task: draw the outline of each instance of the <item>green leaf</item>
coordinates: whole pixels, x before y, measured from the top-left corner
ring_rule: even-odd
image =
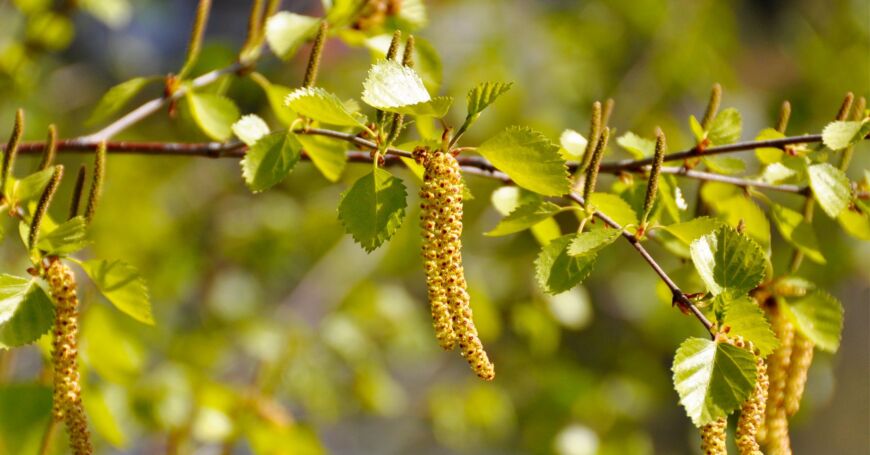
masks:
[[[279,120],[288,126],[298,118],[297,114],[285,105],[285,99],[294,90],[283,85],[273,84],[265,77],[261,73],[254,72],[249,75],[253,81],[259,85],[266,95],[270,106],[273,112]]]
[[[610,245],[621,235],[621,231],[611,228],[603,228],[584,232],[577,234],[570,244],[568,250],[568,256],[581,256],[593,254],[597,254],[602,249]]]
[[[762,310],[756,302],[750,297],[743,297],[728,301],[725,305],[725,312],[722,325],[730,327],[729,335],[741,336],[745,339],[752,342],[754,346],[759,352],[761,357],[766,357],[778,347],[779,342],[771,328]]]
[[[281,11],[270,17],[266,22],[265,33],[266,40],[273,52],[283,60],[287,60],[295,55],[298,48],[308,39],[314,36],[318,30],[319,19],[308,16],[300,15],[285,11]]]
[[[582,159],[586,149],[588,142],[582,135],[574,130],[567,129],[563,131],[560,137],[561,153],[563,157],[567,159],[578,160]]]
[[[361,6],[365,3],[365,0],[328,0],[323,2],[324,8],[328,10],[326,17],[327,22],[335,29],[348,24],[356,16],[359,11]]]
[[[870,128],[870,122],[866,121],[835,121],[828,124],[822,131],[822,138],[824,145],[833,150],[841,150],[862,140]]]
[[[744,172],[746,169],[746,164],[742,159],[734,157],[721,155],[715,155],[702,158],[703,162],[713,171],[717,173],[729,175],[738,174]]]
[[[628,226],[635,226],[639,223],[637,215],[634,209],[623,199],[619,196],[614,194],[595,192],[590,195],[587,204],[610,218],[624,228]]]
[[[676,352],[673,367],[674,386],[688,415],[696,426],[700,427],[728,415],[739,407],[747,399],[754,389],[756,369],[754,356],[748,351],[731,345],[698,338],[689,338],[683,342]]]
[[[658,228],[666,231],[687,245],[689,245],[697,239],[714,231],[723,225],[722,221],[717,219],[703,216],[684,222]]]
[[[251,146],[264,136],[270,134],[270,129],[263,119],[255,114],[249,114],[243,116],[236,122],[232,126],[233,133],[246,145]]]
[[[11,200],[20,205],[24,202],[40,197],[45,187],[50,180],[54,172],[54,168],[51,167],[35,173],[14,182],[11,198]]]
[[[641,137],[631,132],[627,132],[617,139],[617,144],[627,151],[636,159],[641,159],[652,156],[654,155],[655,147],[655,141]]]
[[[300,158],[302,147],[295,134],[289,131],[278,131],[265,136],[259,140],[250,148],[241,162],[243,178],[250,189],[254,192],[261,192],[281,182],[292,170]]]
[[[90,116],[85,123],[91,125],[104,121],[120,110],[131,100],[145,87],[150,83],[159,80],[159,78],[149,77],[139,77],[124,82],[114,86],[107,91],[100,100]]]
[[[378,168],[357,180],[351,188],[342,194],[339,210],[339,218],[346,229],[353,237],[367,252],[371,252],[378,247],[385,241],[391,238],[401,224],[405,215],[406,201],[406,188],[400,179],[394,177],[385,170]]]
[[[576,235],[566,235],[555,239],[543,247],[535,262],[536,278],[541,288],[549,294],[559,294],[568,290],[580,283],[593,271],[597,255],[592,253],[576,257],[568,256],[568,247]]]
[[[208,93],[201,93],[187,92],[186,98],[189,104],[191,113],[194,120],[200,128],[206,135],[215,140],[222,141],[230,138],[232,134],[232,125],[240,116],[239,110],[231,100],[220,95]]]
[[[135,267],[121,260],[91,260],[80,263],[83,269],[103,295],[119,310],[136,320],[149,325],[154,324],[148,290],[145,282]]]
[[[424,85],[421,78],[414,69],[393,61],[382,60],[372,66],[363,85],[364,89],[362,99],[367,104],[380,110],[411,115],[421,115],[439,117],[444,117],[452,102],[452,97],[440,97],[432,99]]]
[[[703,236],[692,242],[690,246],[691,257],[700,276],[705,283],[709,291],[714,295],[725,294],[733,299],[743,297],[760,283],[765,276],[766,262],[764,253],[756,243],[744,235],[739,234],[733,229],[729,227],[722,227],[711,233]]]
[[[860,212],[856,210],[847,209],[842,211],[838,217],[838,221],[841,226],[849,235],[862,240],[870,240],[870,216],[865,212]]]
[[[731,185],[714,182],[707,182],[702,189],[703,200],[732,227],[737,227],[742,220],[745,228],[744,232],[766,249],[770,246],[770,226],[769,221],[763,210],[757,206],[753,200],[741,192],[738,188]]]
[[[851,199],[851,192],[849,180],[843,171],[827,163],[821,163],[808,166],[807,170],[809,178],[809,183],[815,197],[824,211],[832,218],[837,218],[841,212],[847,208]]]
[[[707,135],[707,137],[713,145],[724,145],[734,143],[740,139],[742,125],[741,114],[734,108],[728,108],[719,112],[713,120]]]
[[[429,93],[437,93],[442,81],[442,63],[437,51],[430,42],[415,35],[415,40],[413,56],[414,67],[420,76]],[[383,34],[371,37],[365,40],[365,45],[370,50],[374,61],[385,59],[392,40],[392,33],[385,33]],[[397,55],[403,55],[405,44],[400,44]],[[402,8],[406,8],[406,3],[403,3]]]
[[[820,349],[830,352],[836,352],[839,348],[843,325],[843,315],[844,311],[841,303],[834,297],[821,290],[814,290],[805,296],[798,299],[787,301],[787,304],[782,306],[787,317],[795,326],[799,332],[812,341]]]
[[[49,297],[35,280],[3,274],[0,278],[0,348],[11,348],[35,342],[40,337],[51,329],[54,317],[54,305]]]
[[[37,248],[51,255],[63,255],[75,252],[87,246],[90,242],[86,239],[87,227],[84,217],[77,216],[66,221],[53,230],[39,236],[37,243]]]
[[[345,167],[347,159],[347,153],[346,143],[342,141],[323,136],[315,135],[302,135],[296,135],[296,137],[315,166],[329,181],[336,182],[340,177]]]
[[[689,125],[692,132],[695,138],[697,143],[701,143],[705,139],[707,135],[702,126],[695,116],[691,115],[689,119]]]
[[[467,114],[465,123],[469,126],[480,116],[481,112],[494,102],[499,97],[511,88],[512,83],[496,82],[486,82],[478,85],[467,93]]]
[[[322,88],[311,87],[307,88],[300,88],[287,95],[284,102],[290,109],[304,116],[323,123],[344,126],[365,126],[366,118],[361,114],[352,111],[335,95]]]
[[[755,149],[755,153],[760,162],[764,164],[768,164],[778,163],[781,159],[784,153],[782,149],[771,147],[766,148],[759,148]],[[784,134],[773,128],[766,128],[757,135],[755,139],[757,141],[771,140],[785,138]]]
[[[570,188],[566,163],[564,159],[558,154],[558,147],[551,143],[543,134],[526,127],[510,127],[485,142],[478,148],[478,152],[498,168],[503,171],[519,186],[546,196],[559,196],[569,192]]]
[[[771,211],[773,220],[775,225],[785,240],[790,244],[802,252],[809,258],[815,262],[823,264],[827,263],[819,248],[817,238],[811,224],[806,222],[802,214],[798,212],[773,203]]]
[[[535,201],[518,207],[500,221],[498,225],[492,230],[486,233],[487,236],[502,236],[522,231],[528,229],[537,224],[557,214],[562,209],[558,205],[544,201]]]

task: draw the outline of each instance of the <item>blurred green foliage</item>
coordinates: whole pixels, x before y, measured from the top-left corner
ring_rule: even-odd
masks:
[[[86,404],[101,451],[156,453],[176,444],[183,450],[232,441],[241,453],[557,453],[566,455],[694,453],[698,438],[672,390],[670,361],[681,340],[702,334],[696,322],[674,310],[653,273],[635,259],[629,246],[618,243],[599,258],[597,268],[583,286],[556,297],[544,296],[534,282],[535,236],[484,237],[500,218],[489,202],[496,184],[468,177],[472,198],[465,207],[465,263],[477,324],[499,371],[495,383],[479,383],[458,357],[442,355],[432,335],[420,262],[415,195],[411,198],[406,221],[388,245],[367,255],[345,234],[335,215],[340,194],[369,168],[349,163],[338,185],[326,181],[314,167],[303,163],[275,190],[254,196],[245,188],[234,160],[111,155],[101,211],[94,222],[88,256],[123,259],[137,267],[150,286],[156,326],[141,325],[110,308],[94,287],[83,288],[82,361],[86,370]],[[715,1],[711,0],[525,1],[427,1],[429,19],[418,43],[426,86],[459,99],[480,80],[514,81],[514,85],[463,139],[476,145],[509,124],[533,125],[554,140],[565,127],[585,132],[592,101],[612,97],[617,101],[611,124],[649,136],[656,124],[666,131],[673,151],[695,144],[686,119],[700,115],[711,83],[723,83],[726,106],[737,106],[743,115],[744,140],[772,124],[781,100],[790,99],[794,112],[789,133],[817,132],[832,119],[845,90],[867,95],[870,88],[870,4],[858,1]],[[26,140],[42,139],[47,124],[56,122],[63,138],[91,132],[84,121],[107,88],[132,77],[164,74],[180,66],[194,7],[192,2],[103,0],[80,1],[84,13],[44,0],[0,1],[0,125],[10,125],[16,107],[28,112]],[[870,246],[839,234],[818,237],[829,264],[805,263],[803,271],[842,300],[848,316],[840,355],[817,357],[794,435],[797,453],[857,453],[868,448],[868,299]],[[0,400],[0,453],[33,453],[46,423],[51,393],[37,382],[49,344],[44,338],[37,347],[5,355]],[[373,53],[330,42],[325,51],[319,83],[342,98],[358,97],[369,63],[386,47],[381,36],[367,43]],[[216,2],[196,74],[232,63],[243,37],[247,2]],[[123,135],[126,139],[205,141],[183,109],[177,120],[158,114]],[[229,79],[208,90],[225,91],[247,112],[274,120],[267,98],[255,82]],[[306,51],[286,62],[266,56],[257,69],[275,83],[295,88],[301,82]],[[0,245],[1,270],[22,274],[28,259],[10,241]],[[851,168],[853,181],[870,165],[867,144],[860,144]],[[790,251],[775,230],[773,264],[784,267]],[[317,2],[284,2],[283,10],[320,15]],[[837,230],[833,221],[817,216],[817,233]],[[73,170],[83,158],[67,155],[61,160]],[[688,200],[693,200],[695,184],[680,181]],[[396,171],[409,187],[416,182],[410,172]],[[457,126],[464,120],[457,108],[448,121]],[[155,84],[136,100],[160,94]],[[67,201],[71,188],[64,184],[57,198]],[[36,166],[36,159],[20,158],[20,167]],[[669,260],[669,271],[686,267],[677,260]],[[569,225],[573,216],[562,213],[556,220]],[[628,157],[611,146],[611,159]],[[16,231],[4,218],[4,232]]]

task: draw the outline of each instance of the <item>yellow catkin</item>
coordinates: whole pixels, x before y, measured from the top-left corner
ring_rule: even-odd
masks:
[[[763,438],[767,446],[767,450],[770,455],[785,455],[791,453],[788,429],[788,422],[785,407],[785,392],[791,360],[793,342],[795,334],[794,327],[774,308],[771,312],[771,325],[781,345],[768,358],[769,391],[765,415]]]
[[[494,367],[482,345],[474,322],[462,263],[461,246],[463,207],[462,201],[463,187],[459,166],[453,155],[437,152],[425,157],[424,189],[427,193],[424,198],[428,218],[424,213],[424,233],[431,228],[432,242],[423,241],[433,246],[430,251],[424,251],[427,263],[427,269],[434,265],[439,274],[437,297],[445,296],[451,318],[452,329],[463,355],[475,373],[482,379],[491,380],[495,377]],[[437,332],[444,311],[440,308],[437,315],[433,314]]]
[[[54,418],[65,422],[69,434],[71,451],[76,455],[88,455],[93,453],[87,421],[83,406],[77,359],[78,307],[75,279],[71,269],[55,258],[51,263],[45,274],[56,306],[55,311],[52,358],[54,369],[53,379],[54,383],[53,410]]]
[[[702,453],[706,455],[727,455],[726,436],[727,422],[726,418],[722,417],[709,424],[702,426],[700,430],[701,434],[701,445]]]
[[[741,406],[741,412],[737,423],[736,444],[740,455],[762,455],[757,438],[757,433],[763,422],[768,392],[769,383],[767,373],[767,366],[765,360],[756,353],[753,345],[736,336],[732,344],[754,353],[756,360],[756,382],[754,390],[750,396]]]
[[[807,379],[807,375],[813,359],[814,343],[803,335],[795,333],[789,368],[784,397],[786,413],[789,416],[794,415],[799,409],[801,399],[803,395]]]

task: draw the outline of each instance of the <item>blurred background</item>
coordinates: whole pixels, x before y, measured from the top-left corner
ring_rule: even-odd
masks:
[[[698,436],[672,389],[670,366],[675,349],[685,337],[704,335],[699,325],[662,300],[656,277],[625,244],[611,247],[585,285],[555,297],[546,296],[535,286],[533,261],[540,247],[529,232],[506,237],[483,237],[501,217],[489,202],[494,183],[468,177],[473,196],[465,208],[465,264],[477,325],[497,368],[497,381],[482,384],[458,355],[441,353],[432,334],[420,261],[414,176],[403,170],[394,171],[411,188],[406,222],[390,243],[368,255],[345,234],[335,215],[339,196],[368,167],[350,164],[338,184],[327,182],[310,163],[301,163],[280,187],[254,196],[244,187],[236,160],[112,155],[104,195],[86,256],[124,259],[138,267],[149,284],[157,325],[144,326],[115,311],[89,286],[83,287],[82,355],[87,374],[85,396],[100,453],[160,454],[174,447],[181,453],[396,454],[698,454]],[[816,133],[833,118],[845,92],[870,93],[870,2],[859,0],[734,1],[692,0],[542,1],[536,0],[426,1],[427,24],[417,32],[429,54],[427,71],[433,87],[458,99],[449,121],[461,123],[465,91],[484,80],[514,81],[514,88],[486,113],[462,142],[473,146],[509,124],[531,125],[555,140],[566,127],[586,133],[592,101],[613,97],[616,105],[610,124],[648,137],[661,125],[673,150],[693,146],[687,116],[701,116],[712,83],[724,86],[723,107],[737,107],[743,115],[745,141],[773,123],[782,100],[793,103],[790,134]],[[75,137],[103,127],[84,123],[107,88],[135,76],[164,75],[181,67],[196,3],[192,0],[79,0],[0,0],[0,137],[9,133],[15,108],[27,110],[26,140],[42,140],[49,122],[57,124],[62,138]],[[841,349],[835,356],[817,353],[801,410],[792,424],[795,453],[870,454],[870,245],[850,238],[829,218],[817,215],[815,224],[828,266],[805,262],[802,271],[845,303],[846,322]],[[43,366],[39,346],[18,350],[0,388],[0,451],[11,454],[35,453],[51,405],[48,390],[33,383]],[[250,1],[215,0],[198,74],[232,63],[244,38]],[[327,43],[319,84],[345,98],[358,97],[373,54],[335,39]],[[206,141],[186,117],[170,120],[164,111],[123,134],[122,139]],[[228,79],[223,87],[245,113],[257,113],[279,126],[260,88],[248,79]],[[276,84],[299,86],[308,52],[284,62],[266,53],[257,68]],[[28,259],[15,241],[0,246],[2,272],[22,275]],[[281,9],[321,17],[320,1],[284,1]],[[857,148],[850,175],[856,181],[870,165],[867,143]],[[774,229],[773,263],[780,272],[791,253]],[[651,251],[670,270],[681,264],[655,245]],[[64,154],[60,160],[72,169],[91,157]],[[695,183],[680,181],[687,200],[694,201]],[[161,94],[158,83],[138,98],[139,102]],[[36,166],[36,158],[20,158],[20,169]],[[795,209],[800,199],[784,195],[780,200]],[[60,201],[69,197],[71,180],[61,187]],[[614,148],[605,159],[629,157]],[[11,221],[3,219],[5,232],[15,232]]]

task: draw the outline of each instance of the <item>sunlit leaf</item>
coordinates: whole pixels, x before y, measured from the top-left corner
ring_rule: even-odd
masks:
[[[597,192],[590,195],[587,204],[604,214],[624,228],[628,226],[635,226],[639,223],[637,214],[633,208],[623,199],[619,195]]]
[[[439,117],[444,116],[452,103],[452,98],[448,97],[432,98],[425,87],[421,78],[414,69],[393,61],[382,60],[372,66],[363,85],[362,100],[367,104],[381,110],[412,115],[421,115]]]
[[[766,263],[764,253],[756,243],[744,235],[739,234],[733,229],[729,227],[722,227],[693,241],[690,247],[691,257],[700,276],[706,284],[709,291],[714,295],[725,293],[733,299],[742,297],[761,282],[765,275]]]
[[[292,170],[300,159],[302,146],[294,133],[287,131],[278,131],[265,136],[260,139],[249,149],[241,163],[243,178],[250,189],[254,192],[261,192],[281,182]]]
[[[498,225],[493,229],[485,234],[488,236],[502,236],[522,231],[531,227],[540,222],[553,216],[562,209],[557,205],[550,202],[542,201],[536,201],[518,207],[500,221]]]
[[[814,230],[811,224],[806,222],[802,214],[798,212],[776,204],[773,204],[771,208],[772,218],[777,228],[785,240],[790,244],[804,253],[807,257],[816,262],[822,264],[827,263],[819,248],[818,241]]]
[[[107,91],[100,100],[90,116],[85,123],[91,125],[104,121],[116,113],[135,97],[140,91],[150,83],[160,79],[154,78],[139,77],[124,82],[114,86]]]
[[[824,145],[835,151],[844,149],[863,139],[870,129],[870,121],[865,120],[863,121],[834,121],[825,126],[822,132],[822,138]]]
[[[816,289],[803,297],[792,300],[786,300],[787,304],[782,306],[787,317],[795,326],[799,332],[812,341],[820,349],[830,352],[836,352],[839,347],[842,334],[844,313],[843,306],[836,298],[821,290]]]
[[[0,348],[10,348],[32,343],[51,329],[54,317],[54,305],[49,297],[35,280],[3,274],[0,278]]]
[[[588,142],[586,138],[576,131],[571,129],[566,129],[560,136],[561,153],[566,159],[579,160],[583,157]]]
[[[617,144],[627,151],[636,159],[641,159],[652,156],[655,150],[655,141],[641,137],[631,132],[628,132],[617,138]]]
[[[848,177],[846,176],[844,172],[828,163],[821,163],[808,166],[807,172],[809,177],[809,183],[815,198],[823,210],[827,214],[832,218],[837,218],[841,212],[847,208],[851,199],[851,191]]]
[[[269,134],[270,130],[267,124],[260,117],[255,114],[250,114],[243,116],[236,122],[232,126],[233,133],[244,143],[249,146],[251,146],[264,136]]]
[[[574,235],[566,235],[555,239],[543,247],[535,261],[536,278],[540,287],[549,294],[558,294],[564,292],[581,283],[593,270],[597,257],[595,253],[574,257],[568,255],[568,247],[575,237]]]
[[[740,112],[733,108],[728,108],[719,112],[714,119],[711,124],[708,132],[707,137],[713,145],[724,145],[734,143],[740,139],[742,127],[742,122]]]
[[[240,116],[239,110],[231,100],[220,95],[208,93],[196,93],[189,91],[186,96],[189,104],[191,114],[196,123],[206,135],[215,140],[222,141],[230,138],[232,134],[232,125]]]
[[[347,158],[347,145],[345,142],[323,136],[299,134],[296,137],[315,166],[329,181],[334,182],[339,179],[345,167]]]
[[[42,234],[38,237],[37,248],[49,254],[58,255],[62,255],[75,252],[85,247],[90,243],[87,239],[87,225],[83,216],[77,216],[64,222],[52,230]]]
[[[352,187],[342,194],[339,210],[339,218],[346,229],[353,237],[367,252],[371,252],[392,237],[404,219],[407,195],[405,187],[401,180],[393,176],[384,169],[376,168],[372,173],[367,174],[356,181]]]
[[[558,147],[553,144],[541,133],[525,127],[510,127],[480,145],[477,151],[499,169],[505,172],[518,185],[529,190],[548,196],[558,196],[569,192],[569,183],[566,162],[558,152]]]
[[[725,305],[722,326],[730,327],[729,336],[740,336],[752,343],[762,357],[766,357],[776,349],[779,343],[767,320],[758,304],[751,297],[743,297],[728,301]]]
[[[570,244],[568,250],[568,255],[574,257],[595,254],[615,241],[621,235],[621,231],[611,228],[603,228],[584,232],[577,234]]]
[[[781,159],[784,153],[782,149],[770,147],[765,148],[759,148],[755,149],[755,153],[760,162],[764,164],[769,164],[778,163]],[[786,136],[784,134],[773,128],[766,128],[757,135],[755,139],[756,141],[760,141],[780,139]]]
[[[318,18],[301,15],[285,11],[281,11],[270,17],[266,22],[265,33],[266,40],[273,52],[282,59],[286,60],[294,56],[297,50],[305,41],[313,36],[317,31],[319,20]]]
[[[148,289],[144,280],[135,267],[121,260],[91,260],[80,263],[83,269],[103,295],[117,308],[134,319],[146,324],[154,325]]]
[[[366,121],[364,116],[348,109],[346,104],[341,101],[337,96],[321,88],[312,87],[297,89],[285,97],[285,104],[291,109],[299,114],[317,121],[333,125],[348,126],[364,126]]]

